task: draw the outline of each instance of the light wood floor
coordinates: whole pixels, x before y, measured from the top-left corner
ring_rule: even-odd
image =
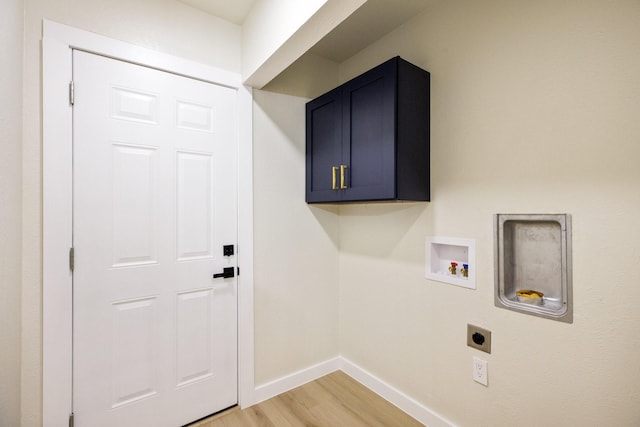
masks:
[[[342,372],[338,371],[261,403],[242,410],[235,408],[195,424],[189,427],[358,427],[418,427],[423,425],[402,411],[357,382]]]

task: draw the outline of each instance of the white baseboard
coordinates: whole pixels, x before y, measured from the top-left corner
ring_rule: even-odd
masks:
[[[358,366],[346,359],[341,357],[340,360],[340,369],[348,375],[360,383],[391,403],[415,419],[429,427],[455,427],[455,425],[429,408],[387,383],[378,378],[374,375]]]
[[[337,357],[298,371],[255,388],[253,405],[259,403],[336,371],[341,370],[354,379],[420,422],[430,427],[455,427],[455,425],[429,408],[387,383],[343,357]]]
[[[254,394],[253,405],[271,398],[324,376],[340,369],[341,357],[337,357],[293,373],[286,376],[256,387]]]

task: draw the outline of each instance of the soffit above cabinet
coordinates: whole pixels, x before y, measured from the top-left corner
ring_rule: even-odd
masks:
[[[340,63],[346,60],[415,16],[421,13],[430,6],[442,0],[369,0],[310,49],[309,53],[320,56],[335,62]]]
[[[428,7],[443,0],[369,0],[308,51],[313,54],[338,63],[347,59],[415,16],[423,12]],[[251,10],[259,0],[176,0],[209,14],[223,19],[241,26]],[[275,21],[273,25],[279,25]]]

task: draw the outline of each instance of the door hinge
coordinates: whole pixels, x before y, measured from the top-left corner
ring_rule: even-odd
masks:
[[[69,427],[74,427],[74,413],[70,413],[69,418]]]
[[[71,106],[73,106],[75,101],[75,96],[74,83],[75,82],[71,81],[69,83],[69,102]]]
[[[69,267],[72,272],[74,269],[74,264],[75,258],[74,253],[74,249],[72,246],[69,251]]]

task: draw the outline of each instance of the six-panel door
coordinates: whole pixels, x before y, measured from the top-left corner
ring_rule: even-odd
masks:
[[[213,274],[235,264],[235,256],[223,256],[222,246],[236,243],[236,167],[237,127],[235,90],[75,50],[73,58],[75,87],[73,183],[75,268],[73,281],[74,293],[73,401],[76,426],[180,426],[237,403],[237,278],[213,279]]]

